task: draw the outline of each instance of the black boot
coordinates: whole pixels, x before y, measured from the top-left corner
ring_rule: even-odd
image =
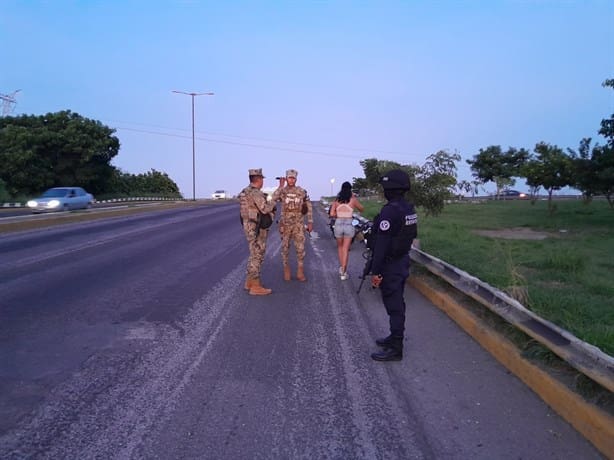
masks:
[[[403,354],[403,338],[394,337],[390,337],[389,345],[384,350],[371,354],[372,359],[379,361],[398,361],[402,360]]]
[[[389,348],[392,342],[392,338],[393,339],[392,335],[389,335],[388,337],[376,339],[375,342],[378,346],[386,348]]]

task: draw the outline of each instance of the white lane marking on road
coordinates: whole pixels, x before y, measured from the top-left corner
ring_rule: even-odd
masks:
[[[358,432],[358,439],[356,440],[363,450],[364,458],[378,458],[377,449],[371,438],[374,428],[361,402],[367,401],[369,397],[359,378],[360,370],[354,366],[350,351],[350,347],[339,318],[341,307],[338,303],[335,294],[339,289],[331,283],[333,278],[329,276],[324,276],[324,281],[326,285],[326,291],[330,293],[331,308],[333,311],[334,327],[341,350],[344,376],[347,382],[348,395],[351,409],[353,415],[352,422],[356,427]],[[326,267],[322,253],[315,253],[321,266]]]
[[[155,326],[150,324],[142,324],[137,326],[132,327],[127,330],[125,335],[125,339],[130,340],[153,340],[156,338],[157,334]]]
[[[112,235],[72,246],[27,257],[22,258],[19,260],[11,262],[0,263],[0,269],[10,269],[21,268],[33,264],[42,262],[51,259],[102,245],[107,244],[116,240],[154,229],[181,222],[192,218],[192,216],[176,216],[175,218],[167,219],[163,222],[141,226],[138,228],[125,231],[119,231]]]
[[[130,432],[124,443],[125,447],[118,453],[117,458],[132,459],[134,450],[141,444],[152,426],[160,423],[170,415],[178,400],[211,349],[220,332],[226,324],[229,312],[236,306],[236,286],[241,284],[241,280],[244,274],[244,266],[242,262],[207,295],[195,303],[188,319],[184,323],[185,335],[176,340],[174,353],[169,353],[165,350],[160,351],[163,355],[153,363],[160,367],[158,374],[159,378],[149,382],[139,393],[138,397],[130,401],[133,410],[132,417],[126,417],[123,412],[119,414],[120,419],[110,426],[110,436],[119,436],[123,433]],[[138,417],[139,408],[146,407],[145,401],[149,401],[149,410]],[[204,337],[207,337],[206,343],[202,343]],[[97,450],[93,449],[91,453],[95,454]]]
[[[134,453],[154,426],[159,426],[169,415],[226,324],[230,312],[234,310],[239,302],[236,297],[237,286],[242,284],[246,258],[236,268],[193,304],[180,326],[184,333],[180,335],[175,328],[157,327],[153,348],[144,354],[137,365],[124,374],[120,374],[117,381],[104,382],[109,376],[109,370],[95,366],[86,366],[71,379],[53,390],[52,396],[40,407],[36,416],[26,425],[0,439],[6,451],[16,453],[31,447],[34,439],[46,440],[45,455],[50,458],[132,458]],[[150,337],[149,328],[137,329],[133,334]]]
[[[354,362],[358,359],[351,347],[352,340],[348,335],[347,315],[353,315],[352,325],[358,328],[360,336],[367,337],[371,335],[361,311],[356,308],[348,308],[347,296],[355,289],[349,284],[344,284],[344,289],[340,291],[337,281],[337,276],[324,276],[325,292],[329,292],[329,300],[333,314],[335,334],[340,346],[344,371],[353,415],[353,422],[359,433],[358,442],[364,450],[361,457],[370,458],[388,457],[377,446],[375,441],[372,437],[376,427],[376,421],[372,420],[369,404],[373,403],[373,392],[379,394],[385,402],[387,408],[381,409],[386,413],[386,417],[393,418],[393,422],[387,422],[391,429],[403,427],[407,425],[404,417],[400,415],[398,410],[399,402],[392,388],[391,376],[384,366],[379,363],[373,363],[373,367],[367,369],[375,374],[374,380],[378,382],[377,392],[374,388],[366,387],[365,376],[365,369],[359,368]],[[397,439],[403,440],[405,453],[413,458],[420,459],[424,457],[413,436],[407,432],[396,432]],[[321,266],[326,270],[326,263],[323,257],[323,252],[316,252],[316,256],[319,260]],[[390,446],[390,454],[398,453],[397,446]],[[364,358],[371,364],[371,359],[365,350]]]

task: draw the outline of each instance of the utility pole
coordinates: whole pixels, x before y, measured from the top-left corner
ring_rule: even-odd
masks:
[[[17,90],[10,94],[4,94],[0,93],[0,99],[2,102],[2,116],[8,115],[12,113],[16,104],[16,100],[15,95],[22,90]]]
[[[208,95],[214,95],[213,92],[200,93],[179,91],[175,90],[172,90],[173,93],[183,94],[191,96],[192,108],[192,146],[193,172],[193,201],[196,201],[195,194],[195,134],[194,113],[194,100],[195,96]]]

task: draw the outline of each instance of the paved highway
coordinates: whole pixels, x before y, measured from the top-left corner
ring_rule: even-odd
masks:
[[[133,207],[140,206],[151,206],[163,203],[169,203],[171,202],[149,201],[125,201],[121,202],[114,202],[96,203],[92,205],[92,208],[69,211],[62,211],[39,213],[33,213],[30,208],[25,206],[19,207],[0,207],[0,223],[3,218],[12,218],[14,219],[19,217],[26,218],[41,218],[63,216],[70,214],[79,213],[96,212],[96,210]]]
[[[407,290],[408,316],[405,360],[392,363],[374,363],[368,355],[375,350],[374,339],[387,332],[387,319],[377,292],[368,288],[355,295],[362,262],[357,247],[351,252],[350,281],[337,278],[336,248],[323,213],[317,211],[315,229],[321,237],[307,240],[307,283],[283,282],[277,228],[270,234],[262,281],[275,291],[270,297],[251,297],[243,289],[247,249],[239,224],[237,203],[174,209],[0,236],[0,458],[148,459],[297,458],[524,459],[601,458],[597,451],[525,386],[471,340],[454,323],[411,288]]]

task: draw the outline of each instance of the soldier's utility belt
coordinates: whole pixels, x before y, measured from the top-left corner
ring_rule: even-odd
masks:
[[[291,209],[293,210],[286,209],[285,213],[299,216],[302,215],[306,215],[308,212],[308,208],[306,203],[303,203],[303,204],[300,209]]]
[[[280,218],[283,220],[287,222],[302,222],[304,218],[303,217],[300,213],[286,213]]]
[[[267,229],[273,224],[273,220],[270,214],[263,214],[259,213],[257,219],[247,219],[247,222],[255,224],[259,229]],[[244,225],[245,220],[241,215],[240,217],[241,225]]]

